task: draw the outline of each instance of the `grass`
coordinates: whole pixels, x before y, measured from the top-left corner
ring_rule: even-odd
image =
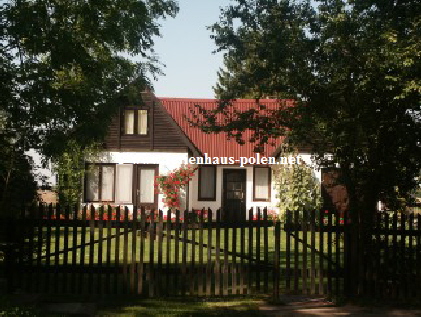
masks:
[[[257,308],[263,303],[262,299],[254,297],[240,299],[236,298],[213,299],[183,298],[151,299],[129,299],[123,298],[115,299],[110,303],[102,303],[99,308],[98,315],[103,316],[155,316],[218,316],[266,316]]]
[[[79,228],[74,228],[52,227],[49,236],[45,227],[42,232],[43,240],[38,243],[35,234],[33,263],[37,263],[36,259],[38,247],[42,247],[42,254],[41,264],[47,264],[46,245],[50,245],[49,267],[60,269],[66,261],[69,265],[74,262],[84,270],[89,269],[88,265],[92,265],[94,269],[100,265],[104,268],[110,267],[112,274],[120,288],[127,288],[127,277],[133,264],[144,263],[144,271],[150,269],[151,259],[156,267],[160,262],[163,268],[169,267],[172,271],[170,280],[176,279],[176,274],[182,274],[181,269],[184,257],[187,270],[187,279],[193,279],[192,283],[198,284],[197,277],[205,271],[207,263],[211,263],[211,274],[215,273],[217,254],[216,245],[217,240],[215,227],[210,230],[204,229],[202,245],[195,245],[183,242],[183,239],[193,240],[193,235],[196,243],[200,243],[199,230],[188,229],[185,237],[182,231],[178,245],[173,237],[177,234],[174,230],[170,231],[171,238],[164,235],[162,241],[158,238],[152,240],[149,234],[142,238],[139,234],[128,232],[128,236],[123,234],[124,229],[120,227],[120,235],[118,240],[115,236],[117,232],[114,227],[109,230],[105,227],[101,230],[95,227],[91,232],[89,226],[84,232],[84,240],[87,245],[83,248],[70,249],[82,245],[83,231]],[[241,228],[221,229],[219,241],[220,250],[219,259],[223,271],[225,263],[229,264],[231,269],[233,263],[244,264],[243,268],[248,268],[250,256],[252,268],[256,263],[257,246],[260,247],[260,266],[252,269],[260,272],[260,277],[252,276],[252,285],[256,285],[258,279],[262,280],[264,275],[263,270],[274,263],[275,245],[274,227],[268,227],[268,263],[264,257],[264,229],[260,228],[260,244],[257,238],[257,229],[245,228],[243,244],[240,240]],[[320,267],[320,240],[323,236],[323,269],[327,271],[328,265],[327,257],[329,243],[331,248],[333,262],[332,269],[336,269],[336,233],[331,234],[332,243],[330,244],[327,232],[323,233],[315,232],[315,248],[305,247],[303,243],[303,231],[298,231],[299,242],[291,236],[291,249],[289,262],[292,276],[298,271],[298,288],[301,289],[302,282],[301,273],[304,257],[304,250],[306,250],[307,268],[311,267],[312,254],[314,257],[314,263],[316,270],[316,285],[319,281],[318,274]],[[287,248],[286,241],[287,233],[282,229],[280,247],[280,264],[281,274],[285,274],[287,266]],[[339,261],[342,267],[343,261],[343,240],[339,239]],[[273,270],[269,267],[268,278],[271,286]],[[311,246],[311,233],[307,232],[307,244]],[[389,262],[382,261],[381,269],[389,267]],[[282,288],[286,289],[285,278],[281,277]],[[228,281],[232,284],[232,272],[228,272]],[[101,284],[102,277],[98,276],[95,283]],[[249,241],[250,230],[252,230],[253,241]],[[202,259],[202,271],[200,271],[199,259]],[[194,262],[195,272],[189,271]],[[406,237],[405,245],[409,245],[409,237]],[[295,287],[293,276],[290,287]],[[389,236],[389,245],[393,246],[393,242]],[[210,244],[214,248],[208,248],[205,244]],[[55,279],[61,279],[60,275],[56,275]],[[187,291],[191,283],[186,283]],[[101,240],[102,242],[89,243],[93,241]],[[234,244],[234,232],[237,238]],[[401,246],[400,237],[397,242]],[[127,267],[123,267],[123,263],[127,263]],[[116,276],[127,274],[121,278]],[[53,255],[58,250],[58,256]]]
[[[105,280],[110,276],[112,292],[133,292],[129,278],[133,264],[138,264],[143,259],[144,269],[142,294],[148,294],[150,286],[149,277],[151,256],[154,264],[155,279],[162,291],[171,288],[170,294],[180,294],[182,284],[188,294],[191,288],[198,290],[200,283],[205,283],[206,279],[200,282],[199,277],[207,274],[207,263],[210,263],[211,284],[212,294],[215,290],[217,250],[198,245],[192,247],[192,243],[184,243],[181,239],[190,239],[200,243],[199,230],[188,230],[185,237],[181,232],[177,253],[175,239],[168,239],[165,235],[160,245],[160,239],[151,239],[149,235],[144,238],[131,232],[125,237],[121,230],[119,239],[115,238],[116,228],[111,230],[95,228],[92,232],[87,227],[84,239],[86,243],[100,239],[101,234],[104,240],[102,244],[95,243],[85,246],[84,250],[76,247],[75,251],[68,249],[82,244],[82,232],[79,227],[74,233],[72,227],[66,229],[53,227],[47,241],[47,233],[44,227],[42,244],[34,240],[35,252],[33,263],[37,265],[36,254],[40,245],[42,249],[41,267],[47,263],[46,245],[50,245],[49,267],[61,273],[50,274],[50,288],[47,284],[45,273],[36,265],[28,272],[34,282],[27,289],[37,288],[38,290],[49,289],[49,292],[58,290],[63,293],[69,292],[72,283],[84,285],[82,291],[86,293],[95,292],[109,281]],[[220,242],[221,286],[227,280],[228,294],[241,294],[243,290],[233,288],[233,279],[240,285],[240,269],[246,276],[245,287],[249,286],[253,294],[262,292],[265,278],[268,280],[268,288],[272,290],[273,270],[264,263],[264,238],[263,229],[260,229],[260,244],[257,238],[257,229],[244,229],[243,250],[242,254],[241,229],[229,229],[220,231]],[[300,241],[296,246],[291,236],[291,246],[290,261],[291,287],[301,291],[302,282],[301,273],[303,265],[303,250],[307,250],[307,268],[310,269],[312,249],[304,247]],[[281,230],[280,257],[280,268],[283,277],[287,266],[286,255],[286,232]],[[274,228],[268,227],[268,265],[274,264],[275,243]],[[320,250],[320,233],[316,232],[314,254],[316,273],[316,290],[319,289],[318,271],[320,267],[318,250]],[[211,246],[216,247],[216,229],[203,230],[203,244],[208,244],[209,239]],[[73,272],[64,266],[65,262],[70,264],[74,261],[84,271]],[[107,259],[109,260],[110,274],[95,270],[97,266],[108,267]],[[257,247],[260,246],[260,266],[255,268]],[[328,234],[323,233],[324,251],[327,256]],[[332,234],[332,256],[335,260],[335,234]],[[165,268],[169,267],[172,271],[156,271],[158,262]],[[183,254],[185,258],[187,274],[182,273]],[[293,272],[299,272],[298,284],[294,284]],[[286,289],[285,278],[281,277],[281,289]],[[250,255],[254,259],[251,263],[252,272],[248,272]],[[253,230],[253,242],[249,241],[249,230]],[[237,273],[233,276],[233,263],[237,263]],[[306,243],[311,244],[311,235],[308,231]],[[89,265],[93,265],[93,278],[89,274]],[[324,261],[324,270],[327,270],[327,261]],[[176,232],[171,230],[170,235],[175,236]],[[303,233],[299,232],[299,238],[303,239]],[[223,254],[225,249],[232,254]],[[143,250],[139,245],[143,239]],[[53,254],[57,251],[60,252],[57,257]],[[234,232],[237,238],[234,245]],[[338,260],[343,261],[342,253]],[[325,288],[327,279],[323,278]],[[191,270],[194,259],[194,271]],[[203,265],[199,265],[201,257]],[[307,281],[309,288],[310,276]],[[128,263],[126,268],[122,263]],[[343,243],[340,239],[341,249]],[[267,273],[263,272],[268,267]]]
[[[170,239],[164,235],[161,245],[158,238],[150,239],[149,233],[143,241],[143,263],[149,263],[151,258],[151,251],[153,247],[153,260],[156,264],[160,258],[162,262],[174,264],[178,254],[178,264],[182,261],[184,244],[186,246],[186,263],[191,263],[193,259],[197,264],[202,253],[203,262],[207,262],[209,248],[189,243],[185,244],[182,239],[192,240],[194,234],[196,243],[199,243],[199,230],[188,230],[186,238],[181,232],[177,253],[176,250],[177,246],[174,238]],[[120,232],[120,239],[110,238],[110,253],[107,253],[108,233],[106,228],[102,231],[103,241],[101,248],[99,243],[88,245],[84,248],[84,260],[86,264],[91,261],[90,257],[93,253],[92,264],[98,264],[101,260],[104,265],[108,257],[111,263],[121,262],[126,258],[128,263],[132,263],[133,259],[139,262],[141,254],[141,238],[139,234],[134,236],[130,231],[127,238],[127,248],[125,248],[125,237]],[[264,261],[264,243],[263,228],[260,232],[260,244],[257,243],[257,236],[256,229],[253,229],[252,249],[249,249],[249,229],[245,228],[244,250],[241,256],[242,244],[240,240],[241,232],[240,228],[234,229],[230,228],[227,232],[222,229],[220,233],[220,261],[224,262],[224,250],[228,250],[228,261],[239,263],[243,257],[246,262],[252,250],[252,257],[256,259],[257,246],[260,245],[260,260]],[[64,251],[67,242],[67,249],[80,245],[82,238],[82,232],[79,227],[74,242],[72,227],[65,236],[63,228],[58,232],[59,240],[57,251],[55,247],[56,241],[55,229],[53,227],[50,244],[50,253],[60,252],[57,264],[62,265],[65,257]],[[274,261],[275,244],[273,227],[268,227],[268,260],[270,264]],[[281,230],[281,241],[280,245],[281,259],[281,268],[286,266],[286,232]],[[210,236],[211,243],[210,254],[210,260],[215,261],[217,256],[216,243],[217,245],[216,229],[212,229]],[[315,249],[320,250],[320,233],[315,233]],[[303,249],[303,244],[299,242],[298,247],[299,256],[298,260],[301,266]],[[203,230],[203,244],[208,245],[209,237],[209,231]],[[81,263],[82,249],[76,248],[76,263]],[[90,244],[91,236],[90,229],[86,228],[85,242]],[[100,230],[96,227],[93,232],[93,240],[98,240],[100,236]],[[328,235],[324,232],[324,251],[327,255]],[[71,249],[67,254],[68,263],[72,263],[74,253]],[[332,255],[335,256],[335,235],[332,234]],[[293,263],[294,239],[291,237],[291,263]],[[46,250],[44,245],[42,254],[43,258],[42,263],[46,262]],[[306,247],[309,264],[310,260],[311,249]],[[55,265],[55,255],[50,257],[50,264]],[[307,244],[311,245],[310,233],[307,233]],[[114,236],[117,230],[112,227],[110,236]],[[43,232],[44,244],[48,243],[45,232]],[[223,244],[227,233],[228,245]],[[237,236],[235,245],[233,241],[233,233]],[[174,237],[176,233],[173,229],[170,234]],[[301,231],[298,238],[303,239]],[[318,265],[318,256],[316,256],[316,265]],[[119,242],[119,249],[115,247]],[[339,247],[343,247],[341,242]],[[232,254],[235,250],[236,255]]]
[[[260,297],[254,296],[239,298],[191,298],[171,297],[163,299],[148,299],[128,295],[124,296],[111,296],[100,298],[82,297],[78,295],[65,296],[61,295],[40,296],[30,302],[27,302],[19,296],[13,295],[0,296],[0,316],[67,316],[65,312],[51,311],[51,306],[60,307],[60,304],[73,303],[93,303],[96,307],[95,316],[142,316],[146,317],[159,316],[177,317],[180,316],[239,316],[266,316],[259,310],[259,306],[266,303],[266,297]]]
[[[5,295],[0,295],[0,316],[37,316],[38,312],[34,304],[26,303],[22,304],[11,298],[11,296]]]

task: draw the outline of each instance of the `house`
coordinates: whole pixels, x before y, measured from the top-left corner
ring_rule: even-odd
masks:
[[[248,208],[265,206],[276,210],[277,200],[273,189],[272,170],[273,165],[268,164],[268,158],[278,160],[279,150],[283,140],[281,139],[265,146],[262,153],[254,153],[254,143],[239,145],[234,139],[228,140],[226,133],[208,134],[195,127],[186,119],[192,116],[190,109],[194,109],[194,105],[200,105],[206,109],[215,109],[218,100],[210,99],[159,98],[147,90],[142,94],[142,105],[126,105],[113,120],[106,138],[102,157],[95,161],[87,162],[87,171],[84,183],[84,202],[93,204],[106,203],[114,205],[143,206],[149,209],[163,209],[162,194],[154,193],[154,178],[159,175],[164,175],[184,164],[195,162],[198,169],[186,189],[182,194],[181,209],[200,209],[209,207],[213,210],[223,207],[223,219],[239,221],[248,219]],[[237,109],[242,110],[258,107],[254,99],[238,99],[233,103]],[[280,106],[281,100],[265,99],[258,102],[270,110]],[[310,154],[302,152],[299,159],[311,164]],[[321,176],[320,170],[314,169],[315,176],[320,180]],[[242,158],[250,159],[245,163]]]

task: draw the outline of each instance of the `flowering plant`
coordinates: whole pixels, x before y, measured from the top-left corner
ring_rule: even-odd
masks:
[[[267,220],[272,220],[270,221],[276,222],[280,217],[276,210],[270,209],[268,209],[267,212]],[[264,210],[262,209],[261,208],[260,213],[260,220],[263,220],[264,218]],[[257,220],[259,219],[257,213],[259,213],[258,210],[253,216],[253,220]]]
[[[117,215],[117,210],[113,209],[110,216],[109,217],[108,210],[104,208],[102,212],[102,218],[101,215],[101,211],[97,207],[92,215],[91,210],[87,210],[86,213],[86,220],[91,220],[91,218],[95,220],[125,220],[125,211],[123,207],[120,207],[120,213],[121,214]],[[133,215],[131,211],[128,211],[127,219],[129,220],[133,220]],[[82,214],[80,214],[79,217],[82,218]]]
[[[208,210],[204,209],[195,209],[188,213],[188,217],[189,221],[194,223],[198,223],[201,221],[201,217],[205,223],[208,219]]]
[[[271,220],[275,222],[279,219],[280,219],[280,217],[278,213],[277,214],[276,210],[269,209],[268,211],[267,209],[267,216],[268,220]]]
[[[125,212],[124,207],[120,207],[120,213],[118,216],[116,208],[112,209],[110,215],[107,208],[104,208],[101,212],[100,208],[97,207],[93,209],[87,208],[83,211],[78,209],[77,213],[69,213],[68,218],[71,219],[83,219],[83,213],[85,213],[85,219],[88,220],[125,220]],[[62,210],[57,217],[55,211],[49,216],[43,216],[43,219],[60,220],[66,220],[66,216]],[[133,215],[131,211],[128,211],[127,220],[133,220]]]
[[[181,167],[174,170],[168,175],[160,175],[155,178],[155,193],[160,193],[164,194],[163,202],[166,206],[170,208],[174,207],[175,208],[180,207],[180,191],[182,187],[189,183],[194,175],[194,171],[198,168],[183,164]]]

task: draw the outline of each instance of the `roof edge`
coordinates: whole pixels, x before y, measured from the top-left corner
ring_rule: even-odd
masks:
[[[216,102],[221,100],[222,99],[202,98],[189,98],[169,97],[155,97],[158,99],[164,101],[176,101],[197,102]],[[259,103],[263,102],[274,103],[278,103],[281,101],[288,102],[292,102],[295,100],[293,99],[243,99],[240,98],[236,99],[231,99],[237,103],[243,103],[241,102],[247,103],[254,102]]]
[[[180,132],[180,135],[183,140],[186,144],[188,148],[192,151],[194,156],[202,156],[202,153],[188,137],[177,123],[172,116],[167,110],[165,106],[163,106],[159,98],[155,97],[155,106],[161,107],[161,108],[167,115],[170,119],[171,124]]]

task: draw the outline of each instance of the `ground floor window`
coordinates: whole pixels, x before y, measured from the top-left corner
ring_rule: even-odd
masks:
[[[253,201],[265,201],[267,202],[271,200],[271,167],[254,167],[253,188]]]
[[[117,204],[133,204],[150,208],[157,208],[158,195],[154,192],[154,180],[158,173],[159,166],[147,164],[88,164],[86,168],[85,183],[85,202],[113,202]]]
[[[199,169],[199,180],[198,201],[216,201],[216,166],[201,166]]]
[[[91,202],[97,202],[101,201],[114,202],[114,190],[115,184],[114,180],[115,176],[115,165],[107,164],[101,164],[95,165],[89,164],[86,169],[85,188],[85,193],[86,201]]]
[[[116,167],[116,203],[125,204],[131,204],[133,200],[132,201],[133,191],[133,164],[117,164]]]

